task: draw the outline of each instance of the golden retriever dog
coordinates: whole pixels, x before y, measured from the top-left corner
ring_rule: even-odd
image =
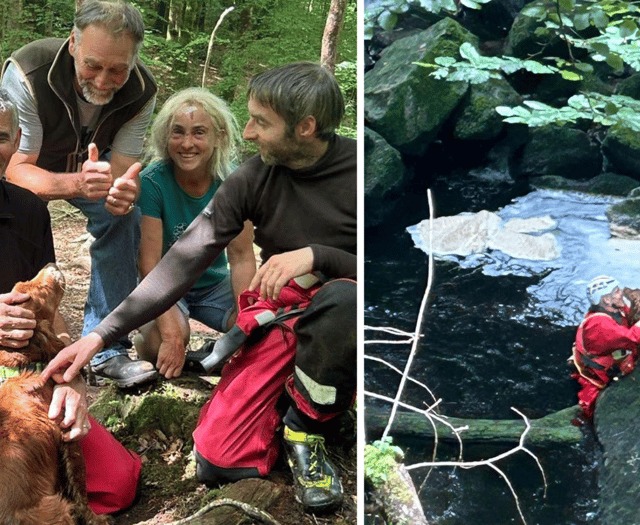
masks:
[[[45,364],[65,346],[53,331],[53,319],[64,293],[64,277],[55,265],[49,263],[32,281],[16,283],[14,290],[30,295],[30,299],[21,306],[34,312],[37,324],[28,347],[16,350],[0,346],[0,364],[4,377],[13,373],[11,369],[26,370],[7,379],[0,387],[0,523],[10,525],[105,525],[111,522],[110,518],[96,515],[88,506],[86,488],[84,459],[78,442],[64,442],[59,424],[47,417],[54,386],[52,380],[43,385],[37,372],[27,371],[37,363]]]

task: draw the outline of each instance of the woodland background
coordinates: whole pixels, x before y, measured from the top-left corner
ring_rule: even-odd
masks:
[[[144,0],[132,3],[142,13],[146,28],[145,40],[140,56],[153,72],[159,87],[156,112],[171,94],[183,88],[202,85],[203,71],[211,34],[224,11],[233,6],[216,30],[204,87],[208,88],[229,103],[241,127],[248,119],[245,94],[247,81],[255,74],[275,66],[299,60],[320,61],[323,35],[328,18],[338,12],[344,15],[342,21],[335,29],[339,31],[335,59],[335,75],[342,88],[347,104],[347,112],[340,134],[356,137],[357,37],[356,0],[226,0]],[[54,36],[68,37],[78,0],[0,0],[0,59],[4,62],[14,50],[35,39]],[[251,146],[247,144],[244,154],[252,153]]]

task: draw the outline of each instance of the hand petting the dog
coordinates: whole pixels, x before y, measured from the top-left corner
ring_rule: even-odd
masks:
[[[60,351],[49,363],[42,373],[42,378],[45,381],[51,378],[58,383],[70,383],[79,373],[82,368],[87,365],[95,354],[104,347],[104,343],[100,336],[92,332]]]
[[[82,377],[78,376],[68,383],[64,383],[62,378],[59,374],[54,374],[53,379],[58,383],[54,388],[48,415],[50,419],[55,420],[61,416],[64,407],[64,417],[60,422],[60,426],[63,431],[62,437],[66,441],[72,441],[86,436],[91,428],[86,399],[86,385]],[[64,432],[65,428],[69,431]]]
[[[35,316],[33,312],[21,307],[20,304],[30,300],[30,295],[13,291],[11,293],[5,294],[0,294],[0,346],[16,349],[27,346],[36,326]]]

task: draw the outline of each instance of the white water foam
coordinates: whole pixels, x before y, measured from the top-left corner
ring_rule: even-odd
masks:
[[[466,268],[480,267],[486,275],[497,276],[510,274],[521,276],[546,275],[539,283],[528,288],[531,300],[527,314],[548,317],[555,323],[566,326],[579,324],[589,306],[586,294],[586,284],[595,276],[603,274],[614,276],[624,286],[640,289],[640,241],[611,238],[605,211],[607,207],[621,199],[579,193],[544,190],[537,190],[515,200],[496,213],[505,221],[515,218],[523,219],[549,215],[558,225],[552,232],[560,249],[560,257],[550,261],[536,261],[512,258],[498,250],[490,250],[465,257],[450,255],[437,257],[440,259],[454,261]],[[428,253],[428,240],[421,237],[416,224],[407,228],[416,246]]]

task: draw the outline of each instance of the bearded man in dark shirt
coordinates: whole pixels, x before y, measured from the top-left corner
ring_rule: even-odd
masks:
[[[245,344],[222,371],[221,381],[201,413],[194,435],[198,479],[206,484],[268,474],[278,454],[276,430],[284,422],[284,447],[294,475],[298,497],[308,511],[319,512],[337,507],[343,498],[338,472],[325,455],[323,431],[355,401],[356,373],[357,169],[356,141],[335,134],[344,112],[344,100],[332,74],[314,63],[294,63],[261,73],[251,80],[248,91],[249,118],[243,137],[256,143],[260,153],[246,162],[221,185],[213,199],[135,291],[91,333],[61,353],[44,372],[45,376],[65,366],[64,380],[69,380],[105,345],[163,313],[180,298],[249,220],[255,225],[255,242],[261,249],[262,264],[252,280],[237,319],[246,321],[239,330],[246,336],[249,311],[258,326],[271,311],[296,307],[286,301],[300,301],[306,309],[290,326],[296,337],[290,355],[283,346],[258,350]],[[284,392],[287,403],[283,410],[276,410],[276,402]]]

